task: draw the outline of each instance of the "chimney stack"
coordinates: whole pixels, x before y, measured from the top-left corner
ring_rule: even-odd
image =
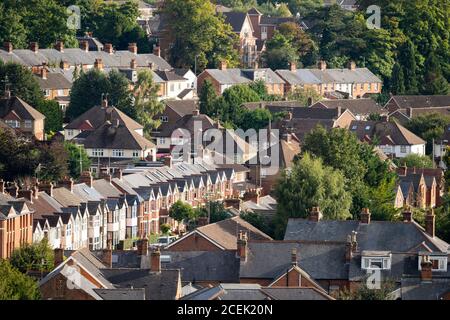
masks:
[[[321,220],[322,218],[322,214],[319,207],[312,207],[311,211],[310,212],[309,220],[315,222],[317,222]]]
[[[128,48],[128,49],[131,53],[136,54],[138,53],[138,48],[136,43],[129,43]]]
[[[406,222],[412,222],[412,212],[409,207],[407,209],[406,207],[402,214],[403,216],[403,221]]]
[[[61,248],[57,248],[55,249],[54,250],[54,267],[56,268],[58,266],[63,262],[64,262],[64,250]]]
[[[295,248],[293,248],[291,252],[291,265],[293,266],[297,266],[297,249]]]
[[[352,71],[354,71],[356,68],[356,63],[354,61],[350,61],[348,64],[348,69]]]
[[[290,62],[290,71],[295,72],[297,70],[296,67],[296,63],[294,62]]]
[[[60,181],[59,185],[67,189],[71,192],[73,192],[74,180],[71,178],[66,177],[61,181]]]
[[[85,171],[81,173],[80,181],[81,183],[85,183],[87,185],[91,188],[93,187],[93,179],[92,175],[90,171]]]
[[[39,190],[43,191],[49,195],[49,196],[53,197],[53,188],[54,186],[52,182],[44,184],[39,184]]]
[[[160,258],[161,254],[159,248],[157,248],[151,252],[150,263],[150,267],[152,272],[161,272],[161,260]]]
[[[422,259],[420,266],[421,264],[421,280],[424,281],[432,281],[432,263],[429,258],[429,256],[423,256]]]
[[[113,47],[111,43],[108,43],[104,44],[104,51],[109,54],[112,54],[113,52]]]
[[[221,71],[227,70],[227,62],[225,61],[221,61],[219,65],[219,70],[223,70]]]
[[[340,117],[342,113],[342,108],[343,107],[339,106],[337,108],[337,117]]]
[[[322,71],[326,70],[327,66],[326,62],[324,60],[320,60],[318,64],[319,65],[319,69]]]
[[[0,194],[4,194],[5,192],[5,181],[2,179],[0,179]]]
[[[345,258],[346,262],[350,262],[353,256],[353,255],[357,250],[357,241],[356,237],[357,233],[356,231],[352,231],[352,234],[347,237],[346,249]]]
[[[198,109],[194,109],[192,113],[194,117],[195,116],[199,116],[200,112],[200,110]]]
[[[19,190],[18,193],[18,198],[23,198],[33,203],[34,196],[33,194],[33,190]]]
[[[14,182],[15,183],[9,183],[9,184],[6,189],[7,191],[12,197],[17,198],[19,189],[18,185]]]
[[[172,156],[167,156],[163,158],[164,165],[170,168],[172,168],[173,164],[173,161]]]
[[[153,54],[159,57],[161,56],[161,50],[160,46],[154,46],[153,50]]]
[[[36,42],[31,42],[30,45],[30,47],[29,47],[32,52],[37,53],[38,53],[39,47],[38,43]]]
[[[11,42],[4,42],[4,50],[8,53],[12,53],[13,51],[13,46]]]
[[[102,168],[100,171],[99,179],[103,179],[109,182],[110,184],[112,180],[112,178],[111,174],[110,174],[108,169]]]
[[[102,71],[103,69],[103,63],[102,59],[98,58],[96,60],[95,58],[94,67],[94,68],[99,70]]]
[[[366,224],[370,224],[371,216],[371,212],[370,214],[369,208],[363,208],[361,213],[360,216],[361,223]]]
[[[112,241],[113,240],[109,239],[107,241],[107,248],[103,250],[102,255],[101,261],[102,261],[104,265],[108,268],[112,268]]]
[[[435,237],[435,216],[434,211],[433,209],[429,209],[425,217],[425,229],[428,234],[432,237]]]
[[[60,52],[63,53],[64,51],[64,42],[60,40],[56,42],[55,49]]]
[[[86,52],[89,52],[89,42],[86,40],[81,40],[80,39],[79,44],[80,49]]]
[[[40,75],[42,79],[47,80],[47,70],[45,65],[43,65],[40,70]]]
[[[245,262],[247,258],[247,254],[248,246],[247,248],[248,242],[247,233],[244,231],[239,231],[238,237],[237,240],[237,257],[241,259],[240,260],[241,262]]]
[[[148,254],[148,242],[149,242],[147,238],[145,237],[138,241],[137,248],[137,254],[140,256],[147,256]]]
[[[70,68],[70,63],[69,65],[68,61],[64,60],[63,62],[63,59],[60,63],[60,68],[64,70],[69,70]]]
[[[123,173],[122,169],[116,169],[114,172],[114,177],[120,179],[118,180],[122,180],[123,174]]]
[[[132,58],[134,59],[131,59],[130,64],[130,68],[134,70],[135,69],[137,68],[137,63],[136,59]]]

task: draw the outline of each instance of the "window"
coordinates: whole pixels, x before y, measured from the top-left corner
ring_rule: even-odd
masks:
[[[159,140],[159,144],[165,144],[165,138],[164,137],[160,137]]]
[[[14,128],[20,128],[20,122],[16,120],[5,120],[5,123],[11,127]]]
[[[72,236],[71,235],[71,224],[69,224],[71,223],[67,224],[66,231],[66,237]]]
[[[73,130],[68,130],[68,132],[67,133],[70,138],[71,135],[72,137],[74,133]]]
[[[96,149],[92,149],[92,156],[96,156],[99,157],[104,155],[103,149],[99,149],[95,148]]]
[[[377,91],[378,91],[378,85],[376,82],[374,85],[374,90]]]
[[[406,146],[402,145],[401,147],[400,145],[400,152],[402,153],[406,153],[407,151],[407,150]]]
[[[361,268],[364,269],[368,270],[373,269],[378,269],[389,270],[391,267],[391,258],[389,257],[362,257],[361,264]]]
[[[174,90],[174,84],[170,84],[170,92],[173,92]]]
[[[44,90],[44,93],[45,97],[49,97],[50,95],[50,91],[51,90],[48,89]]]
[[[139,157],[139,150],[133,150],[132,156],[135,157],[133,158]]]
[[[161,116],[160,119],[162,122],[168,122],[168,116]]]
[[[123,157],[124,155],[124,150],[122,149],[113,149],[112,154],[113,157]]]
[[[30,120],[25,120],[25,123],[24,124],[25,128],[31,128],[32,126],[32,121]]]
[[[429,259],[432,263],[432,270],[435,271],[441,271],[446,272],[447,270],[447,256],[428,256]],[[421,270],[421,263],[423,260],[425,256],[421,255],[420,254],[418,261],[418,270]]]
[[[369,92],[371,89],[371,84],[369,82],[368,87]]]

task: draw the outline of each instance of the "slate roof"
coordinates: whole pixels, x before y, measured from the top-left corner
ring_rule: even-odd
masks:
[[[334,299],[317,289],[312,287],[310,288],[305,287],[301,288],[291,287],[268,287],[266,288],[262,288],[262,292],[267,295],[268,295],[270,299],[275,300],[334,300]]]
[[[51,73],[49,72],[46,79],[41,78],[43,77],[37,76],[35,74],[34,78],[38,81],[40,88],[44,90],[47,89],[70,89],[72,88],[72,84],[63,74],[59,73]]]
[[[374,99],[342,99],[322,100],[316,103],[311,106],[313,108],[321,108],[319,107],[334,108],[340,107],[343,109],[347,109],[351,111],[355,115],[360,115],[381,114],[387,112],[373,100]]]
[[[64,129],[79,129],[82,124],[86,121],[89,121],[93,128],[95,129],[103,125],[106,120],[110,120],[112,123],[116,123],[119,119],[119,123],[126,126],[131,130],[143,129],[143,126],[132,119],[121,111],[115,107],[104,108],[100,106],[95,106],[88,110],[77,118],[70,122]]]
[[[254,110],[260,108],[264,108],[277,107],[294,108],[301,107],[305,107],[301,102],[297,101],[262,101],[260,102],[253,102],[243,103],[242,105],[248,109],[250,110]]]
[[[359,139],[363,141],[368,138],[371,139],[377,136],[380,140],[380,144],[385,145],[414,145],[425,144],[426,142],[422,139],[398,123],[389,121],[355,121],[357,120],[351,122],[349,129],[356,134]]]
[[[443,295],[447,294],[450,290],[450,278],[441,278],[441,279],[433,277],[432,281],[428,282],[424,282],[419,278],[403,278],[401,282],[401,296],[402,300],[442,300]]]
[[[104,179],[97,179],[99,180],[94,180],[93,184],[93,188],[99,192],[102,196],[107,197],[119,197],[123,195],[124,194],[108,181]]]
[[[53,191],[53,198],[59,202],[63,207],[74,206],[78,206],[82,201],[83,203],[83,199],[78,196],[74,193],[70,192],[71,191],[63,187],[58,187],[60,188],[54,188]]]
[[[153,71],[164,81],[186,81],[187,79],[182,76],[177,74],[177,73],[172,70],[171,71],[165,70],[155,70],[157,71]]]
[[[85,148],[97,148],[114,149],[137,150],[145,150],[154,147],[154,143],[145,138],[132,129],[131,129],[123,124],[116,125],[108,121],[93,131],[84,131],[82,136],[74,137],[77,141],[84,145]]]
[[[168,100],[164,101],[166,108],[170,108],[171,109],[175,112],[182,117],[183,116],[187,115],[192,114],[194,110],[198,109],[198,101],[196,100]]]
[[[45,119],[45,116],[32,107],[27,103],[20,98],[13,95],[10,99],[4,98],[5,97],[0,98],[0,118],[4,118],[8,113],[13,112],[23,120],[40,120]]]
[[[370,224],[363,224],[359,221],[349,220],[344,221],[330,220],[322,220],[315,222],[304,219],[291,218],[288,222],[284,239],[289,240],[312,241],[336,241],[345,243],[348,237],[353,231],[357,231],[358,250],[393,251],[391,252],[404,253],[411,252],[414,248],[424,242],[430,248],[434,251],[447,252],[449,245],[437,237],[432,238],[426,233],[422,227],[415,222],[370,221]]]
[[[275,279],[291,268],[291,254],[293,249],[297,249],[297,260],[298,266],[315,280],[328,279],[348,279],[348,268],[345,263],[345,244],[330,242],[316,243],[318,242],[303,243],[292,241],[248,241],[248,247],[247,260],[241,264],[240,271],[240,278],[246,278]]]
[[[228,85],[245,84],[250,83],[257,80],[262,80],[266,83],[271,84],[284,84],[284,80],[278,75],[269,68],[251,69],[246,69],[228,68],[224,70],[216,69],[206,69],[205,71],[214,79],[221,84],[230,84]]]
[[[194,283],[197,281],[209,281],[232,282],[239,282],[239,259],[236,258],[235,252],[226,250],[222,251],[170,251],[170,249],[161,252],[161,255],[170,256],[170,262],[162,262],[163,268],[170,269],[181,269],[181,278],[183,282],[188,281]]]
[[[267,108],[271,113],[286,112],[292,112],[292,119],[325,119],[334,120],[340,117],[340,115],[347,109],[341,109],[340,114],[338,108],[333,108],[329,109],[319,108],[297,107],[292,108],[281,106],[268,106]]]
[[[102,300],[145,300],[145,292],[144,288],[119,288],[117,289],[92,289]]]
[[[225,18],[225,23],[227,23],[231,25],[234,32],[239,33],[241,32],[244,23],[246,18],[247,18],[247,14],[244,12],[222,12]]]
[[[284,121],[277,123],[273,124],[273,128],[284,130],[295,134],[297,138],[301,141],[304,139],[305,135],[309,133],[319,125],[323,127],[328,130],[335,126],[335,121],[330,119],[307,119],[293,118],[292,120]]]
[[[450,107],[450,95],[396,95],[391,98],[398,105],[400,109],[415,108],[442,107]]]
[[[159,273],[152,272],[148,269],[102,269],[101,271],[105,278],[119,288],[130,288],[131,286],[134,288],[144,288],[146,300],[175,300],[177,295],[178,285],[180,278],[180,270],[163,270]]]

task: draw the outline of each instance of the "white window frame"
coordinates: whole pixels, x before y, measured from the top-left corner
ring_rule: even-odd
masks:
[[[368,270],[373,270],[377,269],[386,270],[390,270],[391,268],[391,257],[362,257],[361,260],[361,269]],[[374,263],[381,263],[381,268],[374,266]]]
[[[407,147],[405,145],[401,145],[400,148],[400,152],[403,153],[407,153]]]
[[[24,123],[24,127],[27,128],[32,128],[32,120],[25,120]]]
[[[447,270],[448,258],[445,256],[429,256],[429,259],[432,263],[434,259],[439,261],[437,269],[433,268],[432,271],[442,272],[446,272]],[[418,269],[419,271],[422,269],[421,266],[421,262],[422,262],[424,257],[423,255],[419,255],[418,264]]]
[[[92,153],[91,151],[92,156],[97,157],[103,157],[104,155],[104,150],[101,148],[96,148],[92,149]]]
[[[124,149],[113,149],[112,152],[112,156],[115,157],[124,157],[125,155]]]

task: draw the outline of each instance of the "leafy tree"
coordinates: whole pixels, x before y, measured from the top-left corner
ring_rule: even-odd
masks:
[[[81,172],[87,170],[91,166],[91,161],[86,151],[82,145],[77,145],[73,143],[66,141],[64,144],[64,148],[68,155],[68,169],[69,173],[72,178],[76,179],[80,176]]]
[[[380,283],[380,288],[378,289],[371,288],[367,285],[368,279],[362,279],[361,283],[356,290],[346,290],[339,292],[338,299],[341,300],[395,300],[392,292],[396,289],[394,280],[387,280]]]
[[[47,133],[56,132],[62,130],[63,122],[63,112],[61,108],[57,102],[53,100],[42,100],[37,106],[37,110],[42,113],[45,117],[45,132]]]
[[[270,236],[274,236],[274,225],[273,221],[269,221],[259,214],[251,211],[247,211],[249,212],[241,212],[240,217],[258,229]]]
[[[244,130],[253,129],[257,130],[262,129],[268,126],[270,120],[272,120],[272,115],[270,111],[266,109],[258,108],[254,110],[248,110],[244,113],[239,126],[241,128]]]
[[[0,274],[2,275],[0,278],[0,300],[37,300],[40,298],[40,294],[37,282],[28,276],[24,275],[18,270],[11,266],[11,264],[6,260],[0,259]]]
[[[249,85],[235,85],[225,90],[220,98],[216,100],[216,109],[215,114],[219,115],[219,117],[223,122],[229,121],[238,126],[242,125],[242,118],[246,111],[242,106],[243,103],[252,102],[257,102],[261,100],[257,93],[248,86]]]
[[[27,43],[27,32],[22,22],[22,18],[20,14],[11,8],[7,9],[6,8],[4,3],[0,3],[0,43],[11,42],[15,48],[22,48],[26,47]]]
[[[401,166],[411,167],[422,168],[433,168],[433,162],[431,158],[429,156],[416,154],[412,153],[403,158],[399,159],[398,163],[400,167]]]
[[[183,202],[183,201],[178,200],[178,201],[174,203],[171,207],[169,211],[169,216],[179,222],[186,220],[192,219],[194,216],[194,211],[192,207],[188,204]]]
[[[230,218],[232,215],[225,208],[222,202],[216,201],[210,201],[205,205],[205,209],[209,211],[210,223],[214,223],[220,221]]]
[[[212,84],[210,80],[206,80],[203,85],[200,92],[200,112],[209,116],[215,116],[215,110],[216,112],[214,105],[216,98],[217,100],[217,95]]]
[[[34,271],[49,272],[53,269],[54,265],[54,256],[52,248],[48,245],[48,240],[44,239],[40,242],[31,244],[26,244],[19,248],[13,251],[10,260],[11,266],[19,270],[20,272],[25,273],[29,271]]]
[[[134,102],[134,114],[130,114],[135,120],[144,126],[144,132],[148,135],[153,130],[159,127],[160,123],[160,119],[154,120],[156,115],[164,111],[164,106],[158,99],[157,94],[160,86],[154,82],[152,74],[149,70],[143,70],[138,73],[138,78],[133,90]]]
[[[160,227],[160,229],[163,235],[165,235],[169,234],[169,233],[171,229],[170,225],[166,224],[162,224]]]
[[[41,180],[48,181],[59,181],[68,174],[68,169],[67,165],[68,161],[68,155],[66,151],[62,142],[56,140],[49,143],[40,143],[36,145],[36,149],[39,155],[38,162],[35,171],[36,176]]]
[[[371,212],[373,220],[393,221],[396,219],[399,210],[394,207],[395,194],[393,192],[396,186],[396,179],[392,178],[383,180],[378,186],[374,187],[369,190],[369,205]]]
[[[424,85],[422,92],[424,94],[437,95],[441,94],[442,95],[446,95],[449,91],[449,84],[442,74],[440,65],[433,51],[428,57],[425,64]]]
[[[416,56],[414,44],[409,40],[400,48],[399,55],[398,59],[403,71],[404,77],[404,81],[405,93],[410,94],[417,94],[418,92],[417,69]]]
[[[294,22],[286,22],[281,24],[280,24],[277,30],[286,38],[287,38],[292,45],[296,50],[297,55],[299,56],[304,65],[307,60],[304,60],[304,56],[311,54],[316,50],[317,50],[315,42],[311,39],[307,33],[302,29],[298,23]]]
[[[325,219],[345,219],[351,216],[349,211],[351,204],[351,194],[345,190],[345,179],[341,172],[323,164],[322,160],[312,158],[308,153],[304,153],[302,158],[294,163],[291,171],[283,173],[276,187],[275,194],[278,202],[277,209],[277,221],[276,236],[281,238],[288,218],[303,217],[307,217],[312,207],[319,206],[323,214]]]
[[[202,70],[208,66],[216,66],[219,61],[223,60],[227,61],[229,65],[236,65],[238,61],[237,51],[233,48],[237,42],[237,37],[232,30],[231,25],[225,23],[223,15],[216,15],[214,5],[208,0],[167,0],[162,9],[162,13],[166,15],[169,28],[168,35],[173,41],[173,46],[170,52],[170,60],[173,65],[179,67],[192,67],[197,62],[197,70]]]
[[[44,97],[42,92],[37,81],[30,70],[19,64],[15,63],[3,63],[0,59],[0,80],[3,81],[7,80],[12,95],[19,97],[29,104],[34,107],[38,106],[41,101]],[[5,86],[0,84],[0,95],[3,96]]]
[[[391,81],[390,85],[391,93],[395,95],[401,95],[405,93],[405,80],[403,70],[399,63],[395,63],[394,67],[393,68]]]
[[[436,218],[436,233],[438,237],[447,242],[450,242],[450,198],[447,192],[442,198],[442,205],[435,210]]]
[[[406,128],[410,130],[417,135],[423,139],[427,142],[426,146],[426,150],[429,155],[432,151],[433,139],[437,139],[441,137],[444,132],[446,126],[450,121],[450,117],[441,114],[435,113],[427,113],[413,118],[406,124]]]
[[[301,89],[303,88],[295,88],[294,91],[288,94],[288,98],[289,100],[293,100],[301,102],[303,106],[309,106],[321,100],[322,100],[322,96],[315,90],[311,88]]]
[[[291,63],[297,63],[298,59],[298,54],[296,49],[291,43],[289,39],[283,35],[278,31],[275,31],[274,36],[270,39],[266,41],[266,49],[263,53],[262,58],[266,66],[274,70],[279,69],[288,69]]]

